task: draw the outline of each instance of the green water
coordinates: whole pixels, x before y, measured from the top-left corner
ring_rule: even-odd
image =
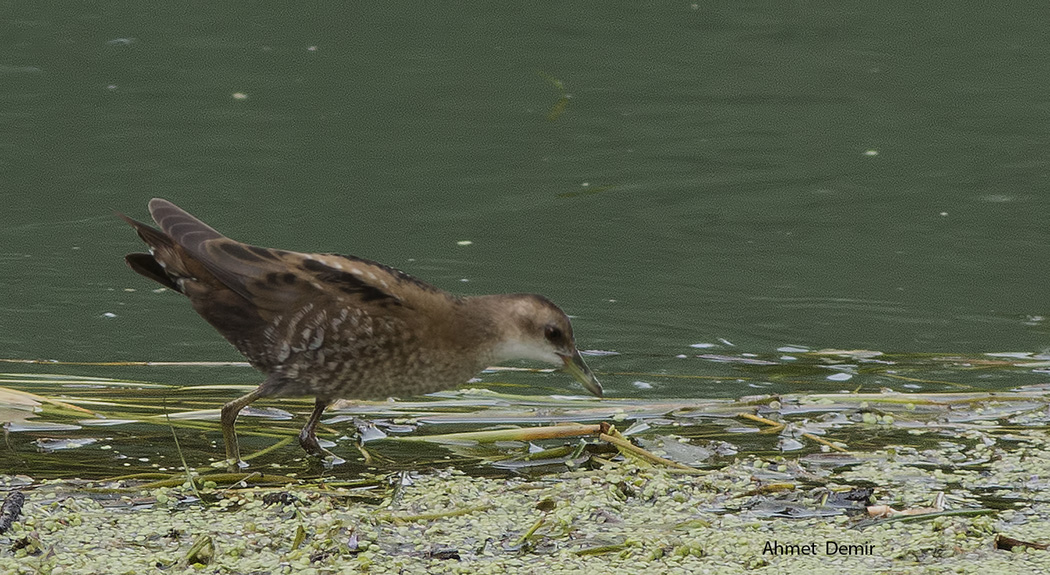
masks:
[[[240,357],[175,294],[162,292],[124,266],[122,256],[142,246],[114,210],[144,220],[149,197],[168,197],[235,239],[287,249],[349,253],[388,263],[447,289],[468,294],[526,290],[546,294],[573,315],[580,347],[622,353],[589,360],[611,395],[646,397],[736,396],[754,392],[738,382],[650,378],[619,373],[708,374],[725,368],[678,355],[752,353],[775,360],[782,345],[909,352],[1039,351],[1050,346],[1047,246],[1050,53],[1044,34],[1050,6],[894,2],[594,2],[542,3],[186,3],[182,2],[0,3],[0,357],[73,361],[234,361]],[[116,370],[63,365],[55,373],[135,377],[172,384],[256,381],[250,370]],[[508,376],[523,385],[573,389],[571,380],[525,375]],[[821,385],[853,390],[858,382],[828,383]]]

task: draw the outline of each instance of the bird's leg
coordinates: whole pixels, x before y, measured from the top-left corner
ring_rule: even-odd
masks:
[[[299,433],[298,439],[301,446],[309,455],[324,457],[326,466],[341,464],[346,461],[321,446],[316,436],[316,428],[324,411],[330,402],[319,398],[316,399],[314,409],[309,418],[306,424]]]
[[[310,455],[321,455],[325,452],[320,445],[316,437],[316,427],[328,403],[320,399],[316,399],[314,409],[307,422],[300,432],[298,438],[300,446]]]
[[[240,459],[238,442],[235,429],[235,423],[239,413],[246,406],[266,394],[258,387],[250,393],[226,403],[221,409],[221,422],[226,452],[227,464],[232,472],[248,465]]]

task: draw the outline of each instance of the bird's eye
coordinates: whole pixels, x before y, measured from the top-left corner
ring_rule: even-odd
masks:
[[[562,339],[563,333],[561,329],[557,327],[552,325],[548,325],[545,329],[545,338],[549,341],[554,342]]]

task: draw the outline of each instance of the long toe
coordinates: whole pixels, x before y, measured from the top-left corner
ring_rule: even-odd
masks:
[[[227,467],[227,471],[231,473],[237,473],[242,471],[249,466],[248,463],[240,459],[231,459],[226,460]]]
[[[305,429],[299,434],[298,440],[300,445],[309,455],[316,456],[323,456],[328,452],[323,448],[321,447],[315,433],[314,433]]]

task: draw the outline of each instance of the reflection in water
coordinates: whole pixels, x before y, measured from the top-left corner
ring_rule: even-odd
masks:
[[[713,361],[697,359],[690,343],[712,343],[715,356],[770,355],[783,346],[962,354],[1047,348],[1048,259],[1036,257],[1047,245],[1045,123],[1040,79],[1050,76],[1037,7],[988,4],[943,20],[916,3],[894,11],[823,1],[801,5],[649,5],[615,2],[511,7],[498,3],[472,7],[470,18],[452,18],[442,5],[402,11],[382,3],[305,6],[270,3],[253,12],[249,27],[237,6],[217,3],[190,14],[176,5],[158,5],[152,18],[84,3],[58,18],[40,4],[20,3],[0,25],[0,121],[11,134],[0,142],[5,193],[0,242],[0,358],[75,361],[234,361],[240,358],[170,293],[139,289],[121,261],[128,241],[112,213],[163,195],[218,215],[215,226],[266,245],[293,238],[293,248],[353,253],[430,278],[441,287],[468,294],[523,290],[548,294],[574,315],[581,346],[622,353],[594,360],[610,375],[609,383],[618,395],[649,398],[736,397],[771,382],[736,379]],[[259,383],[243,369],[158,373],[144,368],[108,376],[183,385]],[[499,376],[516,388],[545,393],[543,377]],[[985,385],[1013,386],[1010,377],[992,377]],[[68,366],[68,374],[91,375],[95,368]],[[293,208],[310,226],[288,219]],[[836,387],[853,389],[859,376]]]

